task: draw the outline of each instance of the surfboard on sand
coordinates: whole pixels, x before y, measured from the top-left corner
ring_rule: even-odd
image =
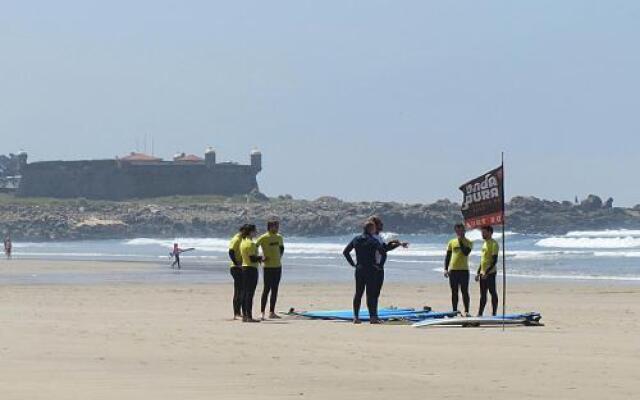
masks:
[[[452,312],[437,312],[429,310],[416,310],[412,308],[383,308],[378,311],[378,317],[382,320],[402,320],[417,321],[435,318],[454,317],[458,313]],[[348,321],[353,320],[353,310],[338,310],[318,311],[298,312],[291,310],[290,314],[312,319],[335,320],[343,320]],[[359,314],[359,319],[363,321],[370,321],[370,316],[367,310],[361,310]]]
[[[509,314],[504,317],[500,316],[482,317],[463,317],[447,318],[435,320],[431,319],[420,321],[413,324],[412,326],[418,328],[438,326],[455,326],[470,327],[503,325],[541,325],[540,320],[542,316],[538,313],[524,313],[522,314]]]

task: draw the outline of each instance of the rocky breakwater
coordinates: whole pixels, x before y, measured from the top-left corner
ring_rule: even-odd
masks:
[[[345,202],[333,197],[324,197],[314,200],[297,200],[287,197],[268,199],[262,196],[235,198],[207,197],[175,197],[141,201],[115,202],[76,200],[23,199],[2,194],[0,198],[0,232],[9,232],[17,240],[63,240],[143,237],[210,236],[227,237],[243,223],[254,222],[262,228],[269,217],[278,217],[282,222],[284,231],[289,235],[308,236],[340,235],[355,233],[364,219],[375,214],[384,218],[387,230],[402,233],[450,233],[452,224],[461,220],[460,205],[445,199],[431,204],[407,204],[391,202]],[[580,204],[543,200],[533,197],[514,197],[507,207],[508,229],[516,232],[561,234],[571,230],[627,228],[640,229],[640,205],[630,209],[613,207],[612,200],[604,202],[596,196],[590,196]]]
[[[582,230],[625,229],[640,229],[640,205],[630,208],[614,207],[612,197],[603,202],[597,195],[590,195],[580,203],[552,201],[539,199],[535,197],[524,197],[520,196],[512,198],[507,207],[507,223],[510,230],[522,233],[534,233],[563,234],[569,231]]]

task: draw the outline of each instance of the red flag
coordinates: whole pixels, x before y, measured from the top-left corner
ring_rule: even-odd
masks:
[[[465,224],[468,229],[473,229],[481,226],[503,224],[504,220],[504,195],[503,172],[503,166],[499,167],[480,176],[458,187],[463,193],[463,200],[461,210],[464,218]]]

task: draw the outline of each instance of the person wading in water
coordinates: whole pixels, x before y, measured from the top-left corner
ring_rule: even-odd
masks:
[[[11,259],[12,255],[12,243],[11,239],[9,235],[7,235],[4,240],[4,249],[7,259]]]

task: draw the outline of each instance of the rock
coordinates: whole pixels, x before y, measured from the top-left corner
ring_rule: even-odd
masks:
[[[587,198],[580,203],[580,207],[585,210],[590,211],[596,210],[602,208],[603,204],[601,198],[595,195],[591,194],[587,196]]]
[[[313,201],[281,198],[273,201],[247,201],[246,195],[236,198],[206,197],[201,200],[180,198],[158,200],[157,205],[134,202],[96,202],[87,200],[82,213],[77,200],[40,201],[36,207],[29,200],[9,198],[0,204],[0,232],[9,231],[16,240],[58,240],[136,237],[172,237],[177,235],[196,237],[228,237],[244,223],[255,223],[262,232],[267,220],[274,216],[280,216],[283,232],[287,235],[349,235],[359,232],[364,220],[375,213],[384,220],[386,230],[402,234],[415,233],[451,233],[453,224],[461,220],[460,205],[445,199],[429,204],[404,204],[392,202],[346,202],[331,196],[324,196]],[[506,206],[508,229],[523,233],[538,233],[561,234],[574,230],[617,228],[640,229],[640,204],[633,209],[617,208],[605,209],[597,197],[591,195],[579,206],[531,197],[517,196]]]
[[[430,210],[439,211],[449,211],[453,209],[454,208],[459,208],[459,205],[456,203],[454,203],[447,199],[441,199],[430,205],[429,205],[428,209]]]
[[[607,209],[612,209],[613,207],[613,203],[614,201],[612,197],[609,197],[606,201],[603,207]]]
[[[341,200],[335,197],[329,196],[322,196],[313,201],[317,203],[332,204],[338,204],[342,202]]]
[[[260,202],[267,202],[270,200],[267,196],[260,192],[256,189],[253,189],[247,196],[248,199]]]

